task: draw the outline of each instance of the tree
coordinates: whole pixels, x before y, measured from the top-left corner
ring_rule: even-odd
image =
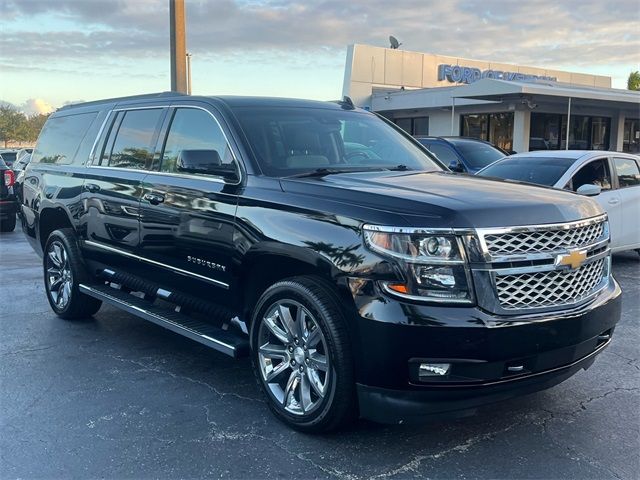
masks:
[[[27,133],[26,118],[23,113],[19,112],[15,107],[4,105],[0,107],[0,141],[4,142],[5,148],[9,142],[17,142],[26,140]]]
[[[629,74],[627,85],[628,90],[631,90],[640,91],[640,71],[634,71]]]
[[[26,135],[28,136],[27,140],[35,144],[39,134],[50,114],[35,114],[27,118],[26,122],[28,134]]]
[[[0,106],[0,141],[4,143],[5,149],[10,142],[26,142],[35,143],[42,128],[48,117],[48,114],[36,114],[29,117],[12,106],[6,105]]]

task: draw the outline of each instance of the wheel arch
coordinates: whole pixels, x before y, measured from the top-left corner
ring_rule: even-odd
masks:
[[[341,271],[328,259],[308,248],[287,245],[285,251],[280,248],[267,248],[263,247],[247,253],[240,269],[238,284],[241,288],[240,302],[243,318],[249,323],[254,308],[259,298],[266,289],[277,282],[288,278],[300,276],[314,276],[322,278],[327,284],[336,289],[337,293],[342,297],[353,300],[349,295],[344,295],[347,283]]]
[[[53,231],[62,228],[74,228],[67,212],[61,207],[49,207],[42,210],[39,215],[38,226],[38,234],[40,246],[43,252],[48,238]]]

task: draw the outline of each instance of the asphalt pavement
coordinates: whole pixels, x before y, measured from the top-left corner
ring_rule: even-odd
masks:
[[[550,390],[484,407],[473,417],[414,426],[385,426],[361,421],[347,431],[316,437],[291,431],[271,415],[258,390],[248,360],[234,360],[156,326],[105,305],[93,319],[71,322],[58,319],[50,310],[44,293],[40,260],[18,231],[0,237],[0,478],[299,478],[385,479],[390,478],[551,478],[636,479],[640,475],[640,257],[633,252],[614,257],[614,274],[624,290],[623,315],[612,342],[591,367]]]

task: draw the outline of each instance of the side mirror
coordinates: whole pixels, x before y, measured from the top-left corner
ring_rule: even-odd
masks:
[[[588,196],[596,196],[600,194],[601,192],[601,187],[597,185],[591,184],[584,184],[577,189],[576,192],[577,193],[581,195]]]
[[[176,168],[178,172],[201,174],[205,174],[219,176],[230,179],[237,179],[237,174],[233,165],[228,164],[224,165],[217,150],[182,150],[179,154],[176,163]]]
[[[450,170],[456,172],[461,173],[465,171],[464,167],[460,162],[456,160],[452,160],[449,164],[448,167]]]

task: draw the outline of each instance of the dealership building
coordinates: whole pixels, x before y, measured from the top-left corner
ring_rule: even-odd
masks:
[[[640,152],[640,92],[611,88],[611,77],[467,59],[356,44],[348,46],[343,89],[343,95],[349,96],[356,105],[380,113],[414,135],[454,136],[463,135],[487,140],[505,149],[520,152],[544,149],[586,149]]]

